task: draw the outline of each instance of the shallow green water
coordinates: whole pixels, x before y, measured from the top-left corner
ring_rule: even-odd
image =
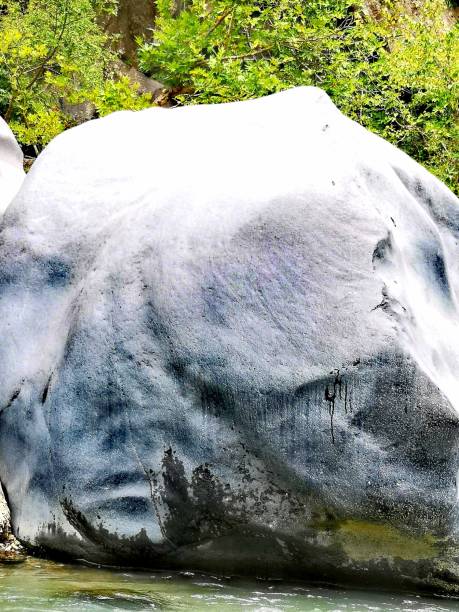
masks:
[[[242,610],[262,612],[297,611],[319,612],[362,611],[380,612],[393,611],[440,611],[459,610],[459,600],[427,599],[416,596],[337,590],[276,582],[232,580],[189,573],[128,572],[119,570],[108,570],[56,563],[35,559],[28,559],[24,564],[0,566],[0,611],[35,610],[57,612],[72,610],[86,611],[141,610],[181,610],[194,611],[210,609],[219,610]]]

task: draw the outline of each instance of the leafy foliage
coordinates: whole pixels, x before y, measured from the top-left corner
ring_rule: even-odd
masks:
[[[123,108],[139,108],[139,102],[134,88],[125,79],[118,83],[113,80],[111,66],[115,58],[108,45],[108,38],[99,27],[97,18],[103,11],[116,11],[116,0],[34,0],[24,1],[10,0],[0,5],[0,112],[6,117],[21,143],[34,146],[37,151],[64,129],[72,125],[74,120],[64,111],[64,102],[75,104],[92,100],[102,113]]]
[[[121,109],[126,110],[141,110],[152,105],[151,94],[146,93],[140,94],[138,91],[138,86],[133,85],[130,81],[128,77],[125,76],[115,81],[107,81],[104,87],[95,92],[93,99],[99,116],[105,116],[113,112]]]
[[[212,103],[251,98],[299,85],[316,85],[325,89],[343,112],[400,147],[457,190],[459,180],[458,145],[459,51],[458,28],[445,18],[445,2],[441,0],[418,1],[412,14],[408,14],[402,0],[381,0],[376,15],[370,11],[367,3],[348,0],[222,0],[189,0],[185,9],[177,13],[175,1],[159,0],[155,41],[140,48],[141,67],[176,90],[181,103]]]

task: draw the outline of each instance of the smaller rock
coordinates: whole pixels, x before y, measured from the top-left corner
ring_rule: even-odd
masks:
[[[0,215],[2,214],[18,191],[24,179],[23,162],[23,156],[20,148],[12,132],[5,121],[0,116]]]
[[[27,557],[26,551],[20,543],[12,534],[8,534],[8,535],[4,540],[0,542],[0,563],[21,563],[25,561]]]
[[[96,116],[96,107],[92,102],[86,101],[76,104],[72,104],[62,99],[61,104],[61,110],[74,121],[78,124],[80,124],[92,119]]]
[[[0,489],[0,541],[10,533],[10,513],[4,494]]]
[[[22,562],[26,559],[27,554],[24,548],[14,536],[11,531],[10,512],[4,495],[0,485],[0,563],[18,563]]]
[[[138,87],[139,94],[143,94],[148,93],[152,95],[152,100],[155,102],[162,97],[167,88],[160,82],[146,76],[134,67],[128,65],[121,61],[118,61],[114,67],[115,72],[122,76],[127,76],[132,85]]]

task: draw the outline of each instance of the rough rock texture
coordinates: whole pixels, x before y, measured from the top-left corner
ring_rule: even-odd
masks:
[[[156,15],[156,2],[153,0],[119,0],[117,14],[105,18],[103,25],[106,31],[117,36],[114,42],[114,46],[120,53],[122,58],[130,63],[134,66],[138,65],[137,50],[138,46],[136,41],[139,37],[147,39],[151,38]]]
[[[96,115],[97,111],[96,107],[94,103],[88,101],[79,103],[70,103],[63,99],[62,98],[60,105],[62,112],[68,116],[73,121],[77,124],[80,124],[86,121],[93,119]]]
[[[459,419],[458,387],[459,319],[457,311],[459,214],[457,199],[445,186],[401,152],[340,114],[324,93],[314,88],[300,88],[255,101],[218,106],[117,113],[71,130],[53,141],[33,166],[20,193],[4,216],[0,236],[0,394],[0,476],[9,495],[14,530],[23,540],[46,549],[97,562],[311,578],[335,582],[362,581],[454,590],[459,574],[456,562]]]
[[[0,116],[0,215],[3,213],[9,203],[16,194],[20,187],[24,178],[23,163],[23,156],[13,134],[4,120]]]

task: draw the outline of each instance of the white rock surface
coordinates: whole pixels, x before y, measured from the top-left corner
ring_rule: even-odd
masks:
[[[17,143],[13,134],[4,120],[0,116],[0,215],[2,214],[21,186],[24,177],[22,153]],[[10,514],[3,493],[0,488],[0,532],[3,533],[9,529]]]
[[[404,154],[343,116],[320,89],[301,88],[259,100],[219,106],[118,113],[73,129],[54,140],[35,164],[5,216],[0,237],[0,407],[0,475],[7,488],[16,533],[24,540],[97,561],[263,573],[337,580],[363,576],[438,588],[457,574],[445,543],[456,539],[459,430],[457,379],[459,353],[458,278],[459,207],[457,199],[446,187]],[[357,537],[367,542],[363,551],[352,546]]]
[[[0,216],[4,212],[6,208],[18,191],[24,179],[23,160],[23,156],[14,136],[10,129],[4,120],[0,116]]]

